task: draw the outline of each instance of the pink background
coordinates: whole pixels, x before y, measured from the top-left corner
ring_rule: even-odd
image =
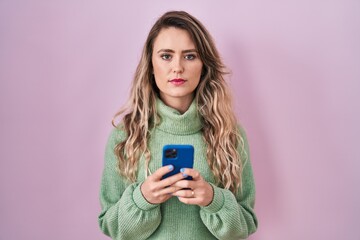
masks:
[[[50,239],[54,240],[73,239],[109,239],[100,232],[97,223],[97,216],[100,210],[98,196],[105,143],[111,127],[111,118],[128,96],[130,83],[147,33],[157,17],[167,10],[186,10],[200,19],[212,34],[226,64],[232,71],[230,79],[235,98],[237,113],[248,134],[257,187],[256,209],[259,219],[259,229],[251,240],[359,239],[360,207],[360,156],[359,152],[360,92],[360,4],[359,0],[247,1],[156,1],[123,1],[77,0],[49,1],[1,0],[0,5],[0,148],[0,239]]]

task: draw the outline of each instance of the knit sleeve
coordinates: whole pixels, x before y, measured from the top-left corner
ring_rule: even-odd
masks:
[[[161,221],[160,205],[149,204],[142,195],[140,189],[141,183],[136,183],[130,184],[117,172],[117,159],[114,153],[114,146],[125,136],[121,131],[114,129],[111,134],[108,141],[105,152],[105,161],[100,190],[100,201],[102,210],[98,218],[100,227],[102,231],[113,239],[119,240],[122,239],[147,239],[157,228]]]
[[[246,136],[244,130],[240,128],[240,132],[244,141],[244,151],[239,150],[243,160],[242,183],[242,187],[235,196],[231,191],[212,185],[214,190],[214,197],[210,205],[201,208],[200,215],[203,222],[212,234],[219,239],[224,239],[228,240],[235,239],[244,239],[257,230],[257,219],[254,211],[255,197],[255,186],[249,153],[249,148]]]

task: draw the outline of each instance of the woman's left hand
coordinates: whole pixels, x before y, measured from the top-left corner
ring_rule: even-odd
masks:
[[[198,171],[193,169],[188,168],[181,169],[182,174],[183,172],[184,177],[191,176],[194,180],[181,180],[173,184],[172,186],[182,189],[173,193],[174,196],[177,196],[180,201],[186,204],[190,204],[194,205],[205,206],[209,205],[212,202],[214,193],[213,188],[208,182],[204,180]]]

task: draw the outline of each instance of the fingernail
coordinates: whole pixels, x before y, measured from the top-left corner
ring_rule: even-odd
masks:
[[[168,168],[169,170],[173,170],[174,166],[173,168],[173,165],[169,165]]]
[[[182,172],[183,177],[187,177],[188,175],[184,173],[185,169],[183,167],[182,169],[181,167],[180,172]]]

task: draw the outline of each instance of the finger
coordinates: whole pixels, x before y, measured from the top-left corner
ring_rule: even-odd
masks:
[[[195,181],[197,180],[201,180],[202,178],[200,174],[197,170],[190,168],[181,168],[180,171],[180,173],[181,171],[184,177],[191,176]]]
[[[184,178],[183,174],[179,173],[177,174],[176,174],[172,176],[168,177],[164,179],[159,182],[159,187],[167,187],[174,184],[179,181],[183,179],[184,179]]]
[[[179,189],[194,189],[195,185],[195,182],[192,180],[182,180],[178,181],[171,185],[173,187],[177,187]]]
[[[198,205],[200,204],[200,200],[197,198],[190,198],[182,197],[178,197],[179,201],[180,201],[186,204],[193,205]]]
[[[190,189],[191,190],[185,190],[181,189],[183,190],[179,190],[173,193],[174,196],[185,198],[193,198],[195,197],[195,193],[194,191]]]
[[[159,191],[159,195],[169,195],[170,197],[174,195],[172,194],[176,192],[180,189],[179,188],[172,186],[164,188]]]
[[[160,180],[163,176],[164,175],[172,171],[173,171],[174,168],[173,165],[166,165],[168,166],[164,166],[155,171],[151,176],[156,180]]]

